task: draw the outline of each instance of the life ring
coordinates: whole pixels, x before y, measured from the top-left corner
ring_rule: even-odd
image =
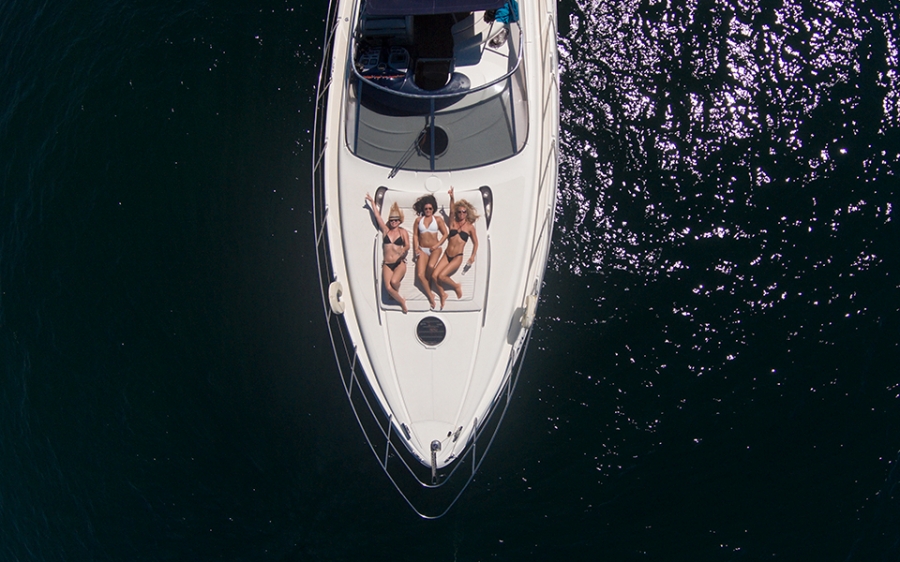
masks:
[[[335,314],[343,314],[345,309],[345,304],[341,299],[343,293],[343,289],[341,283],[337,281],[335,281],[330,284],[328,291],[328,295],[331,311]]]
[[[531,327],[534,321],[537,302],[537,295],[531,294],[526,297],[525,310],[522,320],[523,327],[527,329]]]

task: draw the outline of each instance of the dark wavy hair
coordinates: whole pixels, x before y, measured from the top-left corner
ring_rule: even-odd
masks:
[[[437,214],[438,208],[437,201],[433,195],[429,194],[421,197],[413,204],[413,208],[418,216],[424,215],[424,206],[427,204],[431,204],[435,215]]]

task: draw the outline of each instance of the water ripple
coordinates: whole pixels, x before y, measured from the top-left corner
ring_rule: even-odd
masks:
[[[826,2],[811,9],[795,2],[764,9],[753,3],[688,3],[672,7],[662,2],[579,2],[570,14],[569,33],[561,39],[565,155],[562,162],[557,267],[568,267],[572,273],[618,269],[654,276],[689,266],[670,251],[709,238],[744,240],[758,243],[761,252],[743,263],[759,258],[783,235],[807,223],[821,221],[820,209],[808,209],[804,216],[774,221],[757,210],[772,211],[766,200],[774,189],[793,199],[812,183],[833,181],[850,167],[864,166],[862,183],[894,171],[898,154],[876,154],[864,138],[896,122],[898,28],[893,14],[878,15],[860,6]],[[879,214],[889,213],[887,193],[874,197]],[[858,197],[848,191],[834,206],[845,207]],[[711,266],[723,270],[731,260]]]
[[[645,1],[573,2],[560,39],[563,151],[552,268],[542,310],[548,321],[537,330],[537,342],[553,359],[547,368],[562,374],[540,388],[548,432],[576,441],[578,428],[593,422],[600,430],[595,440],[577,442],[601,483],[619,480],[657,451],[677,451],[686,458],[714,443],[739,450],[746,462],[770,463],[768,456],[754,457],[752,450],[772,451],[779,438],[757,437],[741,429],[751,423],[821,424],[824,419],[803,417],[809,408],[838,412],[889,412],[898,391],[872,373],[896,356],[898,286],[893,269],[900,260],[894,208],[900,164],[900,17],[883,4],[791,1],[765,5],[737,0],[681,3]],[[867,493],[873,494],[896,449],[894,441],[866,449],[868,462],[857,470],[872,477]],[[785,433],[812,449],[837,446],[830,437],[810,438]],[[845,427],[864,432],[883,427],[845,416]]]

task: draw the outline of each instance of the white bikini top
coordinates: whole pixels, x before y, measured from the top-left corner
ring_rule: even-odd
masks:
[[[425,223],[425,217],[423,217],[419,220],[418,229],[419,233],[423,233],[427,232],[438,233],[437,218],[432,215],[432,221],[430,225],[426,227],[424,223]]]

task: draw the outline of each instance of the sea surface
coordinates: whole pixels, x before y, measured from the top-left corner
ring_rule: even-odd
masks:
[[[900,561],[900,235],[897,224],[900,159],[900,5],[895,1],[567,0],[559,5],[562,112],[560,183],[555,236],[535,329],[511,407],[480,473],[451,512],[438,521],[419,520],[390,485],[366,446],[346,401],[325,329],[317,278],[311,207],[311,133],[327,3],[307,1],[3,0],[0,20],[0,561],[312,561],[402,560]]]

